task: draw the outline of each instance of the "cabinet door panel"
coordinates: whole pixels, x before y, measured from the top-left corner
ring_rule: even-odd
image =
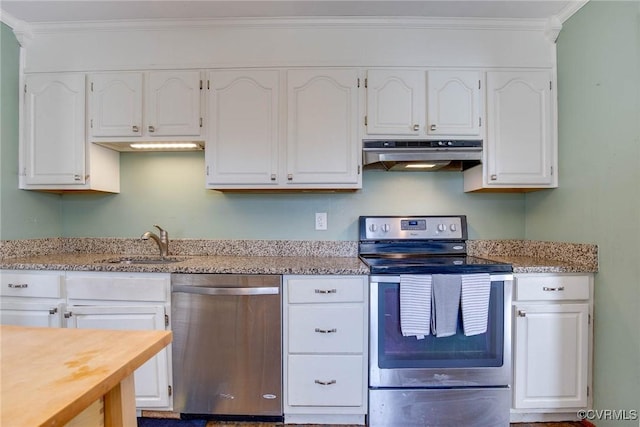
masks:
[[[576,408],[585,407],[587,403],[588,357],[588,304],[524,304],[515,306],[515,337],[514,408]]]
[[[419,135],[424,125],[425,109],[425,72],[409,70],[368,70],[367,75],[367,134]]]
[[[101,73],[90,75],[91,135],[95,137],[120,136],[140,136],[142,131],[142,107],[143,73],[137,72],[133,73]]]
[[[428,135],[443,135],[480,136],[480,73],[476,71],[429,71],[427,75],[427,85],[428,89],[426,131]]]
[[[488,133],[487,149],[489,166],[486,171],[489,184],[503,184],[552,185],[552,128],[553,120],[550,84],[551,80],[550,72],[544,71],[514,72],[496,72],[487,72],[487,99],[488,111],[487,115]]]
[[[201,136],[200,119],[201,91],[200,87],[201,79],[199,71],[169,71],[165,72],[149,72],[146,113],[147,130],[150,136],[192,136],[197,137]]]
[[[287,146],[287,183],[297,184],[348,183],[356,184],[358,180],[359,151],[357,118],[358,106],[357,85],[358,73],[355,69],[332,70],[309,70],[288,70],[288,123]]]
[[[72,313],[68,322],[69,327],[93,329],[140,330],[165,330],[165,311],[163,306],[71,306],[67,309]],[[170,404],[168,392],[169,380],[168,376],[169,368],[168,350],[166,347],[134,372],[136,399],[136,407],[148,408],[159,407],[166,407]]]
[[[25,184],[76,184],[80,185],[85,183],[85,74],[44,74],[42,75],[31,75],[26,77],[25,114],[24,154],[25,158]]]
[[[208,184],[277,184],[278,174],[279,75],[278,71],[267,71],[263,70],[247,71],[214,71],[209,74],[210,88],[208,102],[208,111],[210,127],[210,136],[207,142],[206,152],[208,169]]]
[[[62,327],[62,318],[63,304],[59,303],[40,303],[18,302],[2,302],[0,305],[0,324],[33,327]]]

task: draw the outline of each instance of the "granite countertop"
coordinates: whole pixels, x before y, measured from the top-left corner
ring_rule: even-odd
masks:
[[[252,274],[323,274],[364,275],[369,274],[368,268],[358,257],[358,242],[342,241],[277,241],[177,239],[171,242],[171,256],[180,259],[176,262],[164,264],[124,264],[107,262],[122,257],[142,257],[157,256],[156,246],[136,239],[109,238],[54,238],[0,242],[0,269],[33,270],[93,271],[108,272]],[[597,245],[519,240],[468,240],[467,249],[469,255],[512,264],[514,273],[593,273],[598,271]]]

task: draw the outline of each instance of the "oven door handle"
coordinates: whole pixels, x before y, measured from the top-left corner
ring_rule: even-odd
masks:
[[[400,275],[370,275],[370,283],[400,283]],[[504,273],[502,274],[490,274],[490,282],[501,281],[513,281],[513,273]]]

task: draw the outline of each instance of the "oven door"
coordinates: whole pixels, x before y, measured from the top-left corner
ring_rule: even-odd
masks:
[[[457,333],[449,337],[436,337],[431,334],[420,340],[413,336],[405,337],[401,334],[399,299],[400,276],[370,276],[370,387],[435,388],[447,388],[492,386],[505,387],[511,385],[511,307],[513,278],[512,274],[491,275],[491,287],[487,333],[466,337],[462,332],[460,319]]]

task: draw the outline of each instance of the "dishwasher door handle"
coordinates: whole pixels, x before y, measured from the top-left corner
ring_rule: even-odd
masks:
[[[251,295],[276,295],[280,293],[280,287],[207,287],[199,286],[177,285],[172,285],[172,292],[177,293],[186,293],[206,295],[234,296]]]

